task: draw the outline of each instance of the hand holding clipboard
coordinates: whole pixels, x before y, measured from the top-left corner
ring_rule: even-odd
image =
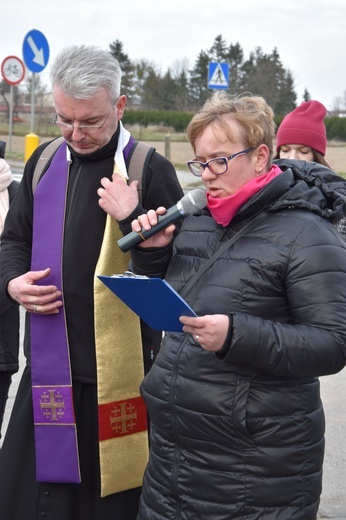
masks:
[[[164,280],[160,278],[151,278],[144,276],[139,276],[129,272],[128,273],[109,276],[97,276],[103,283],[145,322],[154,330],[182,332],[183,324],[179,321],[179,317],[183,315],[188,316],[197,316],[191,308],[169,284]]]

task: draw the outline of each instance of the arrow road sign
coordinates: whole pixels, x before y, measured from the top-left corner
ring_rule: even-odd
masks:
[[[37,30],[31,30],[25,37],[23,43],[23,55],[24,61],[26,65],[29,70],[35,73],[40,72],[45,68],[48,62],[49,58],[49,46],[44,34]]]

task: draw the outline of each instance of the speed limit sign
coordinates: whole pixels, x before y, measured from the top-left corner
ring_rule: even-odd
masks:
[[[24,64],[21,59],[15,56],[9,56],[4,59],[2,63],[1,68],[2,75],[4,79],[8,84],[13,85],[19,84],[24,78],[25,74],[25,68]]]

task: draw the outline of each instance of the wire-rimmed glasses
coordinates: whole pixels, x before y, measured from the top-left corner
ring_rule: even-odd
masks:
[[[107,116],[103,123],[99,125],[82,125],[76,126],[70,123],[67,123],[59,121],[57,116],[53,119],[53,123],[63,130],[72,132],[76,129],[75,128],[82,132],[88,132],[86,133],[101,130],[106,123],[111,113],[111,111]]]
[[[217,157],[210,160],[204,163],[204,162],[196,160],[187,161],[187,165],[192,174],[198,177],[201,177],[206,167],[215,175],[220,175],[226,173],[228,166],[228,161],[229,161],[238,156],[246,154],[254,149],[251,147],[226,157]]]

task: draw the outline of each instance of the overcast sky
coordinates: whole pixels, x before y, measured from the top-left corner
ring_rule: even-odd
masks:
[[[292,72],[299,104],[306,87],[312,98],[321,101],[331,110],[336,98],[343,97],[346,90],[346,0],[340,0],[249,0],[220,1],[210,0],[129,0],[100,0],[96,1],[62,0],[52,2],[45,0],[8,0],[1,5],[0,58],[1,64],[7,56],[13,55],[23,60],[23,43],[25,37],[33,28],[43,33],[49,43],[50,57],[47,65],[41,74],[45,80],[51,64],[58,52],[64,47],[71,44],[94,44],[108,50],[110,44],[117,39],[122,42],[124,51],[132,61],[142,59],[149,60],[163,72],[185,61],[192,68],[200,51],[209,49],[220,33],[228,45],[239,43],[244,51],[245,59],[258,46],[269,55],[276,46],[284,67]]]

